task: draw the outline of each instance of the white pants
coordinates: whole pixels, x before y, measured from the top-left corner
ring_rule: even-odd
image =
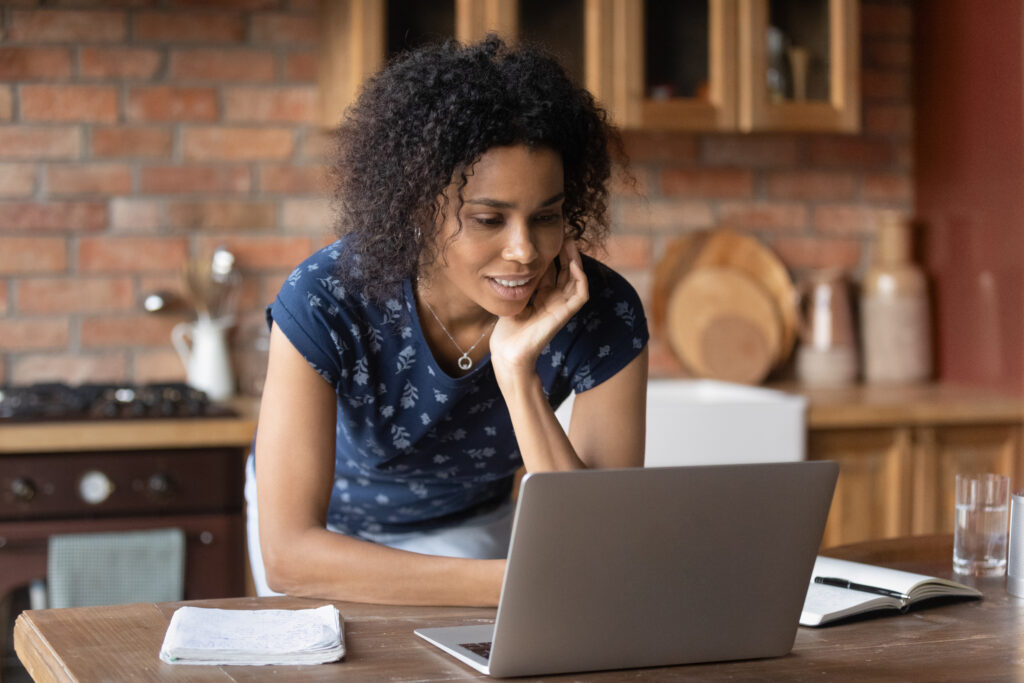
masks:
[[[506,557],[510,540],[514,508],[514,503],[510,499],[493,510],[481,515],[464,520],[452,526],[422,532],[359,534],[361,539],[399,549],[423,554],[482,559],[497,559]],[[246,467],[246,478],[245,489],[249,561],[257,594],[261,596],[278,595],[267,586],[259,539],[257,489],[253,458],[250,454]]]

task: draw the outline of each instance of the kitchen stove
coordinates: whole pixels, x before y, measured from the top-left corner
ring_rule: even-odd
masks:
[[[173,527],[183,529],[186,539],[185,599],[197,599],[236,596],[244,593],[244,526],[242,516],[243,463],[249,448],[228,437],[219,446],[217,439],[196,444],[171,438],[157,446],[133,446],[132,434],[157,432],[149,420],[175,424],[171,432],[185,434],[199,428],[197,419],[238,417],[231,408],[210,400],[205,393],[178,383],[136,385],[47,383],[24,386],[0,386],[0,678],[5,677],[4,660],[11,656],[8,640],[17,596],[24,595],[25,587],[47,576],[48,538],[55,534],[110,532]],[[72,447],[13,449],[6,435],[50,426],[80,434]],[[106,438],[98,444],[89,437],[99,429]]]
[[[165,383],[140,385],[114,384],[93,384],[71,385],[60,383],[46,383],[23,386],[0,387],[0,423],[8,422],[133,419],[217,417],[233,416],[234,412],[230,408],[211,402],[205,393],[181,383]]]

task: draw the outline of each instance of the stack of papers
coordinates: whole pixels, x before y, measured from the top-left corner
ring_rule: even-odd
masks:
[[[232,610],[192,607],[181,607],[173,614],[160,651],[160,659],[171,664],[236,665],[261,665],[318,664],[339,660],[345,653],[340,613],[333,605],[326,605],[322,607],[302,610]]]

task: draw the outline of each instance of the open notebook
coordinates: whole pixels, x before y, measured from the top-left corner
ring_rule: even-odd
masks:
[[[495,676],[535,675],[779,656],[790,652],[839,469],[832,462],[792,462],[786,463],[582,471],[526,475],[520,488],[506,573],[495,623],[420,629],[416,634],[480,671]]]

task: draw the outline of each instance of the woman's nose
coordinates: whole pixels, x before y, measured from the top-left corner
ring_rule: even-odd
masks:
[[[526,264],[530,263],[537,258],[538,254],[531,232],[524,223],[517,221],[508,224],[508,237],[501,256],[507,260],[514,261]]]

